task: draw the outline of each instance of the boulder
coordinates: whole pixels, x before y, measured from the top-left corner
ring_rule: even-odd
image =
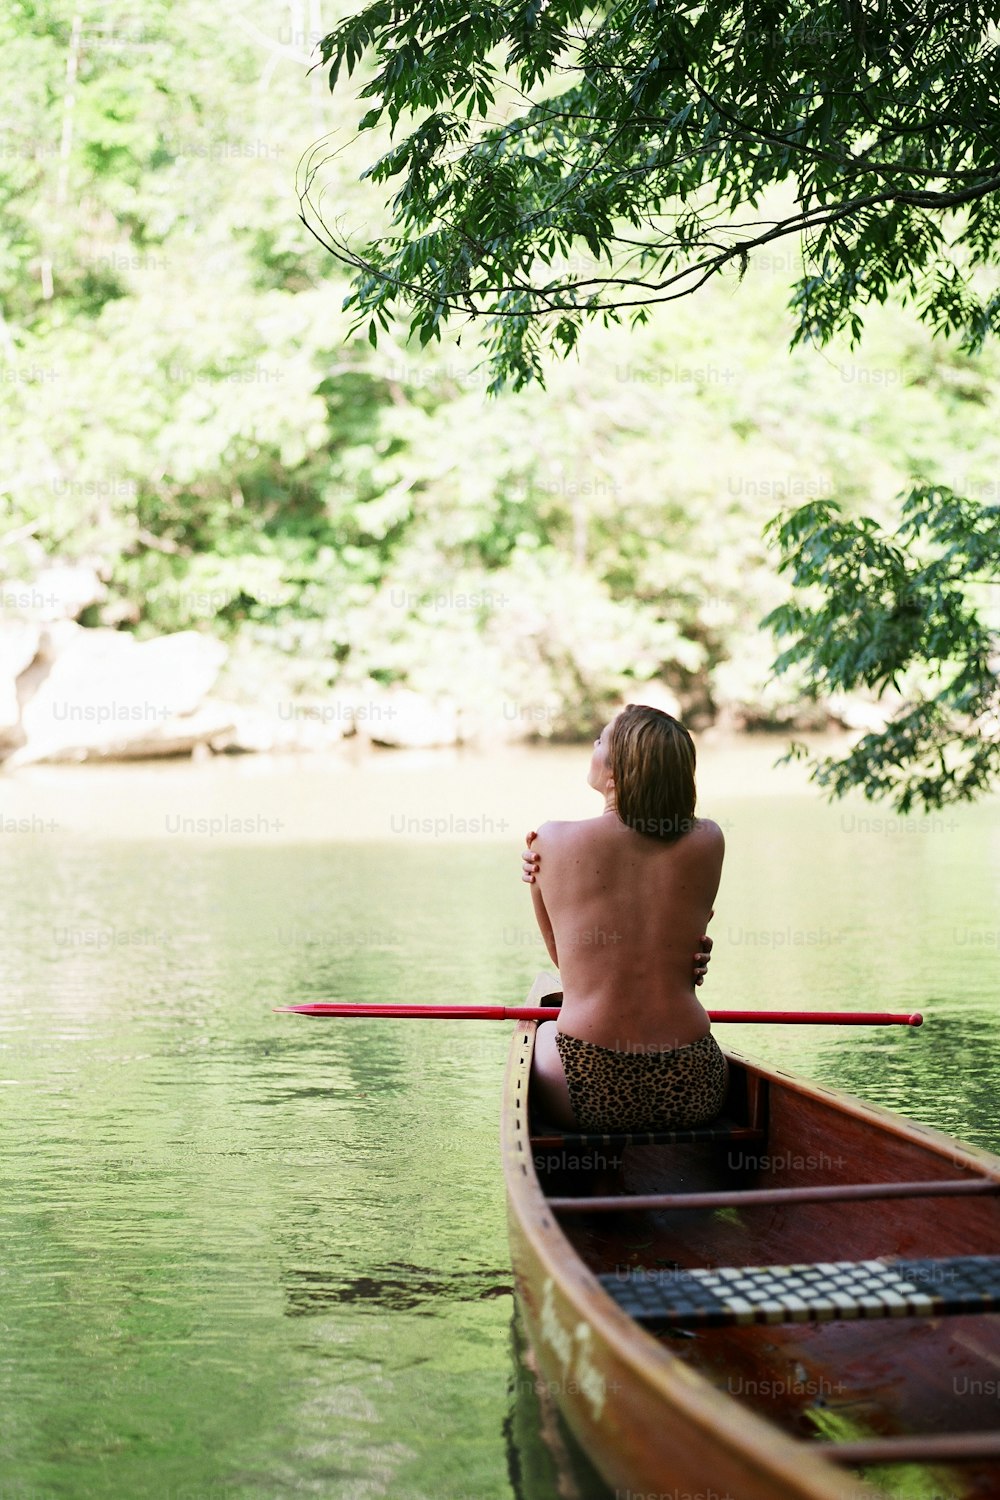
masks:
[[[433,700],[412,690],[403,688],[382,689],[372,701],[367,718],[356,717],[355,731],[379,745],[396,748],[431,748],[452,746],[460,742],[459,717],[456,705],[449,700]]]
[[[680,700],[666,685],[656,681],[649,681],[642,684],[638,684],[629,692],[627,701],[636,705],[652,707],[679,719],[682,715]],[[626,706],[623,700],[622,707]]]
[[[21,727],[26,741],[6,764],[17,765],[43,760],[77,760],[180,754],[223,733],[232,723],[232,712],[216,707],[195,715],[214,683],[227,653],[221,642],[191,630],[143,642],[128,634],[102,629],[84,629],[63,620],[43,632],[38,657],[22,693]]]
[[[106,736],[100,743],[62,745],[42,756],[31,753],[31,743],[11,757],[9,765],[25,764],[29,761],[43,759],[50,763],[161,758],[192,755],[200,751],[209,752],[214,740],[225,738],[233,729],[233,712],[222,704],[208,704],[187,715],[179,715],[140,728],[119,726],[108,729]]]
[[[107,590],[93,567],[82,563],[54,563],[40,569],[32,582],[9,580],[4,582],[2,590],[6,610],[27,619],[40,622],[76,619],[86,608],[103,602],[107,596]]]
[[[41,626],[30,621],[14,619],[0,623],[0,753],[23,743],[24,736],[20,721],[21,711],[18,690],[18,680],[36,658],[42,635]]]
[[[351,722],[349,717],[328,702],[311,703],[307,701],[289,700],[280,704],[277,713],[241,707],[230,709],[232,728],[212,740],[211,748],[218,753],[271,753],[328,750],[342,740]]]
[[[829,713],[838,725],[848,730],[869,733],[883,733],[902,700],[897,695],[888,694],[876,701],[849,694],[832,694],[828,700]]]

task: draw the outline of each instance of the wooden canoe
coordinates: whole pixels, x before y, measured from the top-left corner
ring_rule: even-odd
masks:
[[[515,1291],[541,1374],[587,1455],[619,1495],[716,1500],[843,1500],[885,1495],[953,1500],[996,1500],[1000,1493],[1000,1312],[1000,1210],[1000,1159],[880,1108],[728,1053],[732,1078],[723,1116],[708,1129],[657,1137],[582,1135],[547,1126],[532,1115],[529,1080],[536,1022],[520,1021],[512,1042],[504,1086],[502,1141]],[[533,986],[528,1003],[553,1003],[559,981],[543,974]]]

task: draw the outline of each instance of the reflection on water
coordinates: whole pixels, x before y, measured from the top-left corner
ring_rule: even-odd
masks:
[[[312,1022],[271,1013],[273,1004],[321,998],[516,1002],[545,960],[518,871],[521,834],[544,817],[593,813],[580,751],[513,752],[506,757],[383,757],[366,765],[326,761],[43,770],[1,784],[0,883],[7,934],[0,1028],[3,1121],[4,1342],[0,1350],[0,1436],[6,1500],[315,1495],[548,1499],[570,1484],[552,1420],[535,1406],[510,1349],[511,1295],[497,1146],[497,1106],[509,1028],[491,1023]],[[997,802],[900,825],[861,806],[826,807],[789,772],[769,772],[773,743],[703,753],[701,806],[725,825],[728,852],[706,997],[713,1006],[920,1008],[928,1017],[922,1032],[733,1028],[723,1040],[996,1148],[999,817]],[[203,820],[206,832],[171,833],[167,819]]]

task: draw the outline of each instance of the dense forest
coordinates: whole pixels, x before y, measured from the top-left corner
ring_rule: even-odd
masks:
[[[347,336],[346,275],[300,223],[295,181],[303,158],[322,141],[325,215],[366,229],[379,200],[357,177],[363,161],[353,137],[363,105],[309,69],[313,46],[337,15],[317,0],[276,6],[250,0],[237,12],[152,0],[143,6],[13,0],[0,19],[7,113],[0,128],[2,433],[3,577],[30,580],[50,558],[93,564],[106,587],[81,620],[147,637],[191,628],[217,636],[230,650],[220,687],[234,701],[303,700],[390,683],[457,704],[473,734],[585,735],[612,705],[657,683],[696,724],[777,725],[808,720],[793,679],[768,680],[776,646],[758,622],[789,593],[762,528],[778,511],[818,496],[888,521],[904,488],[925,479],[995,503],[1000,481],[996,350],[972,357],[930,337],[901,306],[872,312],[862,348],[789,349],[788,249],[760,255],[685,302],[656,311],[645,329],[593,327],[571,363],[552,364],[545,387],[488,397],[480,356],[457,334],[426,348],[408,345],[402,327],[377,343]]]

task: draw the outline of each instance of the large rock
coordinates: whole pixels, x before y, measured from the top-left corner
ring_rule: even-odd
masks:
[[[902,700],[896,695],[888,695],[876,701],[849,694],[832,694],[828,700],[829,711],[835,722],[845,729],[867,733],[883,733]]]
[[[12,766],[43,760],[75,760],[181,754],[224,733],[232,724],[231,713],[216,707],[197,714],[226,657],[226,648],[213,638],[190,631],[141,642],[124,633],[100,629],[87,630],[64,621],[44,632],[38,656],[22,698],[21,727],[26,741],[6,763]]]
[[[40,626],[30,621],[14,619],[0,623],[0,753],[23,743],[24,735],[20,721],[21,711],[18,690],[18,680],[34,660],[38,651],[42,632]]]
[[[20,580],[6,580],[3,585],[3,597],[7,611],[36,622],[48,622],[67,619],[74,620],[88,607],[103,602],[107,596],[107,590],[93,567],[82,563],[54,563],[40,569],[31,583]]]
[[[305,752],[330,750],[343,739],[351,722],[348,710],[337,701],[312,703],[296,700],[288,700],[279,704],[277,712],[240,707],[230,710],[232,728],[212,740],[211,747],[215,752],[232,754],[245,753]]]
[[[638,706],[650,706],[678,719],[682,718],[682,711],[680,701],[675,693],[664,684],[656,681],[647,681],[634,687],[629,693],[627,701]]]
[[[356,717],[355,731],[378,745],[399,748],[430,748],[452,746],[461,741],[458,710],[454,702],[433,700],[409,689],[389,688],[378,694],[370,705],[367,719]]]
[[[140,729],[129,726],[110,729],[104,742],[85,745],[67,744],[42,756],[32,753],[30,744],[10,758],[7,764],[17,766],[31,760],[43,759],[49,762],[69,762],[163,758],[192,755],[200,750],[207,754],[216,740],[225,738],[233,731],[233,711],[223,705],[214,703],[205,705],[190,714],[174,716]]]

